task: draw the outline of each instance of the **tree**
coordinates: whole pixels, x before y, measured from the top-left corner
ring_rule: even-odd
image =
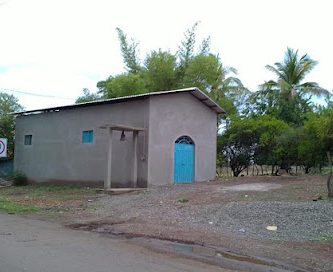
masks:
[[[177,87],[176,76],[176,57],[170,53],[160,49],[157,51],[153,51],[146,57],[145,64],[146,72],[148,83],[147,82],[148,87],[151,91],[155,91],[170,90]]]
[[[291,169],[291,165],[292,166],[298,163],[298,151],[299,131],[298,129],[293,127],[289,127],[287,130],[283,131],[283,133],[277,137],[277,146],[275,151],[278,162],[280,168],[286,170],[287,173],[290,173]]]
[[[326,151],[323,142],[320,137],[320,132],[322,125],[322,118],[320,113],[311,113],[307,115],[307,119],[302,127],[299,128],[299,137],[298,148],[299,164],[304,166],[306,175],[308,174],[310,169],[314,167],[319,166],[319,170],[326,162]]]
[[[329,108],[324,111],[322,117],[320,121],[321,125],[320,127],[319,134],[324,146],[324,148],[326,151],[328,161],[330,170],[327,180],[328,197],[329,199],[333,199],[333,179],[332,164],[333,142],[333,106],[330,106]]]
[[[129,40],[124,32],[119,28],[117,28],[118,36],[123,59],[127,72],[114,76],[110,76],[105,80],[97,82],[99,93],[104,98],[110,98],[154,91],[159,91],[196,86],[209,95],[229,113],[233,114],[238,112],[234,105],[241,107],[243,100],[238,98],[240,93],[245,94],[245,89],[239,79],[235,77],[237,71],[233,68],[229,67],[223,65],[219,56],[210,53],[210,38],[205,38],[196,51],[196,32],[198,23],[195,23],[192,27],[187,30],[177,52],[173,54],[168,51],[154,50],[149,53],[142,66],[137,55],[138,45],[133,39]]]
[[[104,98],[113,98],[123,96],[133,95],[140,94],[148,92],[147,84],[147,80],[144,78],[144,74],[140,73],[124,73],[114,77],[110,77],[105,81],[98,82],[97,86],[100,90],[100,94],[101,92]]]
[[[116,28],[117,34],[118,32],[118,37],[120,44],[121,52],[123,59],[125,65],[128,72],[134,73],[138,73],[141,69],[140,61],[138,57],[137,46],[138,48],[138,43],[132,39],[129,42],[126,35],[120,28]]]
[[[93,101],[100,100],[101,98],[102,97],[98,94],[90,92],[90,90],[86,88],[84,88],[83,91],[83,95],[77,98],[75,102],[76,103],[83,103]]]
[[[7,148],[7,157],[9,158],[13,158],[14,154],[14,145],[15,123],[15,119],[13,115],[10,115],[10,113],[18,112],[23,110],[23,107],[18,103],[18,99],[12,95],[11,95],[4,93],[0,93],[0,133],[1,137],[6,138],[8,139]]]
[[[276,166],[280,165],[282,161],[280,156],[281,148],[279,145],[279,139],[284,132],[289,128],[288,124],[269,115],[264,115],[266,116],[261,116],[249,118],[253,127],[253,131],[257,136],[257,145],[256,152],[254,156],[254,162],[260,165],[272,165],[272,174],[274,174],[275,165]]]
[[[255,134],[253,130],[253,125],[247,122],[251,120],[246,119],[242,119],[236,118],[231,121],[230,125],[221,138],[223,148],[222,151],[226,159],[229,163],[234,176],[237,177],[242,171],[248,167],[253,160],[255,152],[257,139]]]
[[[184,39],[179,47],[177,54],[178,59],[179,57],[178,76],[179,80],[182,81],[182,77],[183,78],[189,62],[193,57],[194,55],[194,50],[196,42],[196,32],[199,22],[196,22],[191,28],[187,29],[185,33],[184,34]],[[207,51],[207,48],[209,51],[209,39],[206,39],[206,43],[202,45],[203,51]]]
[[[183,80],[183,86],[186,87],[195,86],[205,92],[210,93],[215,86],[216,82],[220,76],[220,66],[221,64],[219,58],[212,54],[204,55],[201,54],[196,56],[189,60],[185,72]]]
[[[238,73],[236,69],[232,67],[224,66],[220,60],[216,80],[209,93],[210,97],[214,100],[223,108],[224,108],[229,115],[235,114],[239,114],[242,110],[244,103],[243,97],[245,99],[249,92],[249,90],[243,86],[241,80],[236,77],[237,73]],[[216,57],[219,61],[219,57],[217,56]]]
[[[270,81],[270,84],[278,88],[280,92],[280,96],[292,101],[296,97],[297,93],[307,93],[311,94],[318,95],[326,94],[328,92],[322,88],[315,82],[308,82],[302,83],[306,75],[312,71],[318,62],[313,60],[306,54],[301,57],[298,56],[298,50],[294,50],[288,47],[287,49],[283,63],[277,62],[272,66],[267,64],[266,68],[276,74],[278,81]]]
[[[206,55],[200,54],[193,57],[188,63],[187,70],[186,68],[183,83],[183,87],[188,87],[195,86],[205,92],[214,100],[229,114],[237,114],[237,108],[237,99],[241,94],[245,95],[248,90],[244,88],[240,80],[233,75],[237,75],[237,70],[231,67],[223,66],[222,62],[218,55],[210,54]]]
[[[242,118],[232,118],[229,126],[219,140],[218,155],[223,154],[230,163],[231,168],[235,176],[237,176],[250,165],[272,165],[272,175],[277,171],[274,171],[276,165],[277,166],[289,168],[296,159],[297,161],[297,144],[294,144],[298,137],[293,137],[295,134],[293,129],[286,123],[271,116],[253,116]],[[295,148],[290,146],[291,142]],[[287,141],[289,144],[285,145]]]
[[[219,174],[218,170],[222,170],[223,164],[225,163],[226,159],[226,157],[223,150],[224,150],[224,141],[223,136],[219,135],[217,135],[217,147],[216,160],[217,172],[218,176]]]
[[[302,114],[310,111],[311,109],[309,104],[311,95],[321,96],[320,95],[328,94],[328,91],[322,88],[315,82],[302,82],[305,78],[314,68],[318,62],[313,60],[306,54],[300,57],[299,57],[297,49],[296,51],[290,48],[287,48],[283,62],[277,62],[272,66],[267,64],[266,68],[277,76],[277,81],[269,81],[260,86],[262,88],[259,92],[262,100],[269,102],[269,107],[264,108],[265,112],[272,110],[277,117],[291,124],[299,125],[304,121],[302,118]]]
[[[307,113],[313,111],[313,106],[310,97],[307,98],[298,96],[298,95],[291,100],[280,99],[280,93],[278,89],[275,89],[271,83],[266,83],[264,87],[260,90],[250,95],[247,105],[248,105],[244,112],[247,115],[252,115],[256,116],[261,115],[268,115],[273,116],[286,122],[293,125],[300,126],[306,119]]]

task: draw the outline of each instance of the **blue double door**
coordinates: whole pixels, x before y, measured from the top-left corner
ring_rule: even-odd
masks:
[[[194,180],[194,144],[182,143],[175,143],[174,154],[174,183],[192,183]]]

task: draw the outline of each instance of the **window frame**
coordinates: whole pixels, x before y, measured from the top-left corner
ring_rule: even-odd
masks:
[[[90,129],[92,130],[83,130],[82,132],[81,143],[84,144],[93,144],[94,142],[94,130]]]
[[[25,134],[24,137],[24,145],[27,146],[31,146],[32,144],[32,139],[33,135],[31,134]]]

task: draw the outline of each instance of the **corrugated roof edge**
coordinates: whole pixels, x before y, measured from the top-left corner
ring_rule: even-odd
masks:
[[[166,91],[153,92],[135,95],[106,99],[74,104],[62,106],[46,108],[39,109],[26,111],[11,113],[14,115],[20,115],[39,114],[44,112],[55,111],[85,107],[107,104],[120,103],[133,100],[142,99],[152,96],[159,95],[163,95],[182,92],[189,92],[203,103],[214,111],[218,114],[222,114],[226,112],[214,101],[197,87],[188,88]]]

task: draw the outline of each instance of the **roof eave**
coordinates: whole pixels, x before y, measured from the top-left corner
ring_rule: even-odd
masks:
[[[47,112],[56,112],[61,110],[65,110],[84,107],[107,104],[120,103],[128,101],[138,100],[145,99],[151,96],[160,95],[164,95],[174,93],[189,92],[197,98],[204,104],[210,108],[218,114],[224,114],[225,112],[220,106],[207,95],[197,87],[190,87],[192,88],[187,88],[175,90],[154,92],[136,95],[127,96],[101,100],[86,102],[75,104],[46,108],[39,109],[19,112],[12,113],[12,115],[22,115],[39,114]]]

